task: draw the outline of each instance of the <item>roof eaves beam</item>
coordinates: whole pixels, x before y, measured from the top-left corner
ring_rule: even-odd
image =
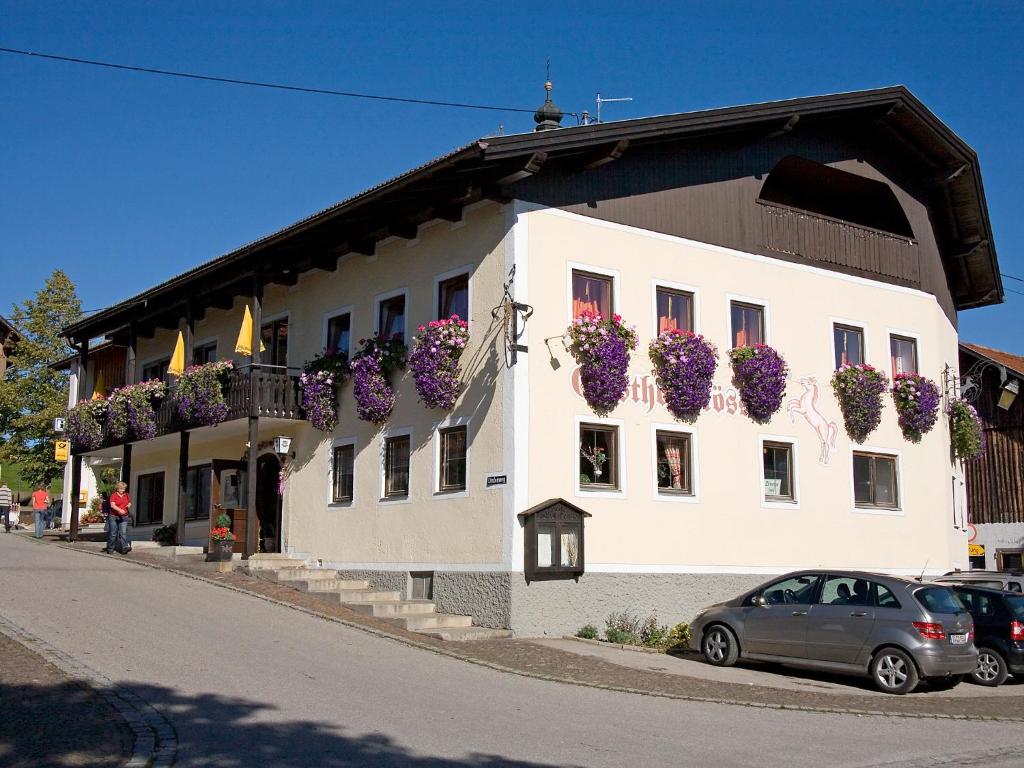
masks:
[[[503,187],[534,175],[540,171],[548,158],[548,153],[539,151],[533,153],[521,169],[517,171],[510,173],[498,179],[494,182],[496,186]]]
[[[926,180],[926,185],[932,187],[938,187],[948,185],[971,167],[968,163],[963,163],[933,176]]]
[[[777,138],[789,133],[796,127],[800,120],[800,114],[793,114],[778,128],[769,132],[765,138],[769,140]]]
[[[630,143],[628,139],[622,139],[615,143],[611,148],[604,152],[598,157],[583,165],[581,170],[588,170],[600,167],[620,159],[626,151]]]

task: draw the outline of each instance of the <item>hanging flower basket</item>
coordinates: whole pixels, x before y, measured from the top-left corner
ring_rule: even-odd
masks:
[[[94,450],[102,446],[104,440],[103,427],[104,419],[108,406],[106,400],[102,399],[82,401],[68,410],[68,415],[66,423],[66,434],[75,453]]]
[[[882,407],[882,395],[890,384],[885,373],[867,364],[843,366],[833,374],[831,384],[843,415],[847,433],[851,439],[858,443],[863,443],[870,433],[874,431],[880,422]]]
[[[115,389],[109,396],[106,417],[106,431],[108,438],[118,442],[129,440],[150,440],[157,435],[156,412],[156,404],[167,395],[167,385],[162,381],[156,379]]]
[[[394,406],[395,394],[390,381],[391,375],[397,370],[404,369],[407,349],[398,334],[391,337],[379,336],[360,341],[361,349],[354,357],[352,365],[353,379],[353,395],[356,402],[357,416],[362,420],[380,425],[386,421]]]
[[[409,366],[419,398],[427,408],[436,408],[451,411],[461,390],[459,360],[469,340],[468,323],[456,314],[447,319],[432,321],[426,326],[419,326],[420,333],[409,356]]]
[[[733,371],[733,383],[738,389],[742,405],[752,420],[759,423],[767,423],[780,408],[785,394],[787,377],[789,372],[788,364],[774,348],[763,344],[750,346],[738,347],[728,351]]]
[[[981,458],[985,450],[986,442],[983,424],[974,406],[961,399],[955,399],[950,402],[947,411],[950,421],[950,432],[952,453],[955,459],[974,460]]]
[[[891,391],[898,415],[898,423],[906,439],[916,443],[933,428],[937,420],[940,400],[940,393],[936,383],[918,374],[901,374],[895,374]]]
[[[189,426],[212,426],[222,422],[228,417],[228,408],[224,395],[224,389],[228,382],[233,369],[233,363],[229,361],[218,361],[189,367],[180,376],[173,397],[176,413],[182,424]]]
[[[322,355],[315,356],[304,368],[304,373],[300,375],[301,405],[307,419],[314,428],[327,433],[333,432],[338,422],[338,403],[339,389],[352,373],[346,354],[328,348]]]
[[[637,335],[634,328],[623,325],[621,316],[616,314],[610,319],[604,319],[598,314],[585,312],[568,326],[567,335],[571,338],[570,351],[576,361],[581,367],[581,381],[584,397],[594,412],[600,415],[606,415],[625,397],[629,382],[627,373],[630,357],[629,353],[637,347]]]
[[[677,329],[664,332],[650,342],[649,353],[658,386],[664,394],[667,408],[677,420],[693,422],[710,402],[713,376],[717,367],[717,347],[702,336]]]

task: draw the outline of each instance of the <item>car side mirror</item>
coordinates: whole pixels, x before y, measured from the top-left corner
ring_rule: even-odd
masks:
[[[764,595],[756,595],[752,600],[752,604],[756,606],[764,607],[768,607],[768,601]]]

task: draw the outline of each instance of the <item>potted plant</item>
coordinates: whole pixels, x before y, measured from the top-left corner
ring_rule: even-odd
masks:
[[[228,406],[223,392],[233,369],[233,362],[226,360],[191,366],[185,370],[179,378],[173,397],[177,415],[183,424],[189,426],[212,426],[223,422],[228,416]]]
[[[717,348],[700,335],[678,329],[660,333],[649,345],[649,354],[658,386],[664,394],[666,407],[675,418],[682,421],[694,421],[710,400],[714,373],[717,367]]]
[[[129,439],[136,440],[147,440],[156,436],[157,430],[155,405],[167,394],[166,384],[159,380],[151,380],[115,389],[109,396],[106,417],[106,431],[109,438],[119,442]]]
[[[346,353],[328,347],[322,354],[316,356],[306,364],[299,380],[301,392],[301,405],[308,421],[314,428],[327,433],[333,432],[338,422],[338,405],[340,388],[352,373]]]
[[[767,423],[780,408],[786,390],[786,380],[789,370],[788,365],[778,351],[766,344],[738,347],[728,351],[733,370],[733,382],[738,390],[741,402],[751,419],[759,423]]]
[[[419,325],[420,336],[415,339],[415,345],[409,356],[409,365],[420,400],[429,408],[452,409],[461,390],[459,360],[468,342],[468,323],[456,314],[447,319],[432,321],[427,325]]]
[[[227,514],[219,514],[215,520],[215,525],[211,530],[211,543],[207,557],[207,561],[218,562],[230,562],[233,554],[233,548],[236,538],[231,530],[232,520]]]
[[[625,396],[630,382],[627,374],[631,351],[637,347],[637,335],[634,327],[625,327],[619,314],[607,319],[596,313],[584,312],[568,327],[567,334],[570,339],[569,350],[581,368],[581,383],[584,397],[594,412],[600,415],[607,415]]]
[[[108,406],[106,400],[102,399],[82,401],[69,409],[66,424],[66,434],[72,446],[72,450],[77,453],[96,449],[102,446],[104,437],[103,430],[103,420]]]
[[[950,422],[951,449],[955,459],[972,460],[980,458],[984,453],[986,442],[983,424],[974,406],[964,400],[958,398],[950,401],[947,411]]]
[[[840,406],[847,432],[851,439],[858,443],[863,443],[868,436],[881,422],[882,395],[888,386],[888,378],[883,372],[868,364],[845,365],[835,372],[831,381],[832,387]]]
[[[937,420],[940,400],[940,393],[936,384],[925,377],[915,373],[901,373],[895,375],[891,391],[898,416],[898,423],[906,439],[916,443],[933,428]]]
[[[382,334],[371,338],[360,340],[361,349],[354,357],[352,364],[353,388],[353,395],[356,402],[357,416],[362,420],[380,425],[384,423],[390,414],[395,402],[395,394],[390,380],[393,373],[405,367],[407,349],[399,334],[388,337]]]

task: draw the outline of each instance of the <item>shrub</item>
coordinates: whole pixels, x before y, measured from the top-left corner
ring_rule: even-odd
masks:
[[[985,435],[982,422],[975,408],[962,399],[954,399],[949,403],[948,412],[950,423],[951,448],[955,459],[973,460],[981,457],[985,448]]]
[[[664,645],[666,652],[680,651],[688,649],[690,637],[690,629],[689,624],[684,622],[676,625],[670,630],[665,638]]]
[[[591,640],[598,639],[599,633],[596,627],[590,624],[589,623],[576,632],[576,637],[584,639],[589,639]]]
[[[667,625],[659,625],[657,621],[656,616],[653,614],[643,622],[639,636],[642,645],[653,648],[663,648],[669,633],[669,629]]]
[[[642,621],[629,611],[610,614],[606,620],[605,636],[608,641],[615,644],[636,645],[641,644],[640,636],[642,628]]]

